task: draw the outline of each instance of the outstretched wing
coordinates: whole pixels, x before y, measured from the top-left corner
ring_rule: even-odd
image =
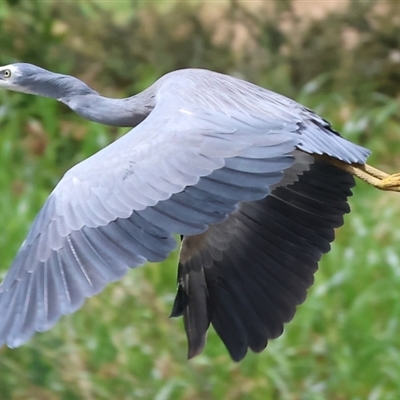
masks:
[[[271,186],[280,181],[284,170],[292,165],[294,159],[290,154],[298,143],[297,121],[291,123],[286,120],[266,120],[259,116],[233,111],[229,114],[216,111],[202,111],[193,106],[176,105],[176,99],[165,96],[142,123],[116,142],[69,170],[51,194],[33,224],[0,288],[0,344],[7,343],[11,348],[21,345],[36,331],[48,330],[64,314],[72,313],[82,305],[85,298],[101,291],[107,283],[122,277],[129,267],[136,267],[148,261],[163,260],[176,245],[172,234],[194,235],[204,232],[210,224],[219,223],[235,210],[240,201],[255,201],[268,195]]]
[[[321,161],[316,161],[293,185],[276,187],[268,197],[254,202],[242,202],[239,208],[226,220],[212,227],[202,235],[183,238],[178,276],[178,291],[172,316],[183,315],[189,343],[189,357],[195,356],[203,350],[209,325],[213,325],[235,361],[239,361],[246,355],[248,348],[258,352],[265,348],[269,339],[282,335],[284,324],[293,318],[297,306],[305,300],[308,288],[313,284],[313,275],[317,269],[321,256],[330,250],[330,243],[334,238],[334,229],[342,225],[343,215],[349,211],[347,197],[351,195],[350,189],[354,184],[354,178],[349,174]]]

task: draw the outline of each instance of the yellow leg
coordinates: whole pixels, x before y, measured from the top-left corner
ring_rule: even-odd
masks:
[[[400,173],[393,174],[391,175],[366,164],[349,164],[326,155],[322,155],[322,156],[314,154],[314,157],[321,159],[355,176],[369,184],[381,190],[387,191],[391,191],[400,192]]]

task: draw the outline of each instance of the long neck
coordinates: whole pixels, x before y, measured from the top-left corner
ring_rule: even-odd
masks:
[[[71,76],[52,73],[50,79],[46,70],[45,82],[41,81],[40,73],[36,82],[41,84],[33,84],[28,90],[28,92],[48,97],[54,98],[65,104],[78,114],[87,119],[96,122],[114,126],[129,127],[135,126],[145,119],[154,107],[154,97],[151,87],[138,95],[123,99],[115,99],[103,97],[80,80]]]
[[[133,127],[137,125],[146,118],[154,107],[154,105],[144,101],[145,100],[141,94],[132,97],[121,99],[116,99],[103,97],[95,93],[80,95],[74,95],[58,99],[78,114],[84,118],[92,121],[108,125],[124,127]]]

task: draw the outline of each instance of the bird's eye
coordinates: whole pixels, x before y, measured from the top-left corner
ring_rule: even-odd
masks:
[[[11,72],[8,68],[7,70],[4,70],[3,73],[3,77],[6,78],[10,78],[11,76]]]

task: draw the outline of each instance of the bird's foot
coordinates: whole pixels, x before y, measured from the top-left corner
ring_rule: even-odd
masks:
[[[376,187],[381,190],[390,191],[400,192],[400,173],[394,173],[396,174],[389,175],[386,177],[382,179],[377,183]]]

